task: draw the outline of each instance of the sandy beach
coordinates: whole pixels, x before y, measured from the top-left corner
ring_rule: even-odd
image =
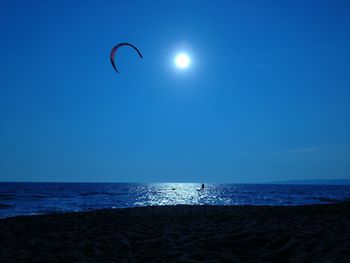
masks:
[[[231,206],[170,206],[134,208],[33,216],[14,217],[0,220],[0,262],[7,262],[350,262],[350,202],[337,204],[283,207]]]

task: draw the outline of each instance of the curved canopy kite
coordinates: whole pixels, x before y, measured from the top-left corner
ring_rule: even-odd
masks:
[[[115,55],[120,46],[129,46],[133,48],[138,54],[141,57],[139,58],[143,58],[143,57],[140,51],[133,45],[129,43],[123,42],[122,42],[113,47],[110,54],[110,60],[113,67],[118,74],[119,72],[116,66],[115,61]]]

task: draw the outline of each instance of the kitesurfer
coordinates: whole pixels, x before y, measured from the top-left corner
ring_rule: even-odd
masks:
[[[139,50],[133,45],[129,43],[125,42],[122,42],[113,47],[110,54],[110,60],[113,67],[118,74],[119,72],[116,66],[115,59],[115,55],[118,49],[123,46],[128,46],[134,49],[138,54],[140,58],[143,58],[143,56]]]

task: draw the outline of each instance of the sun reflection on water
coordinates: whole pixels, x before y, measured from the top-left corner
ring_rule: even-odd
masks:
[[[199,190],[200,184],[182,183],[164,183],[160,184],[148,184],[147,189],[143,189],[143,195],[140,195],[135,203],[136,206],[146,206],[153,205],[151,206],[160,205],[181,205],[179,204],[196,205],[211,204],[215,201],[215,196],[209,194],[210,192],[210,188],[206,188],[203,190]]]

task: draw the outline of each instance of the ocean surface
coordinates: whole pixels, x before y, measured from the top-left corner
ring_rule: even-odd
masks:
[[[252,184],[207,184],[204,190],[199,191],[201,184],[183,183],[132,184],[122,183],[0,183],[0,218],[21,215],[28,215],[52,213],[71,211],[82,211],[106,208],[121,208],[145,206],[174,205],[183,204],[196,205],[293,205],[331,203],[350,199],[350,185],[339,186],[315,185],[284,185]]]

